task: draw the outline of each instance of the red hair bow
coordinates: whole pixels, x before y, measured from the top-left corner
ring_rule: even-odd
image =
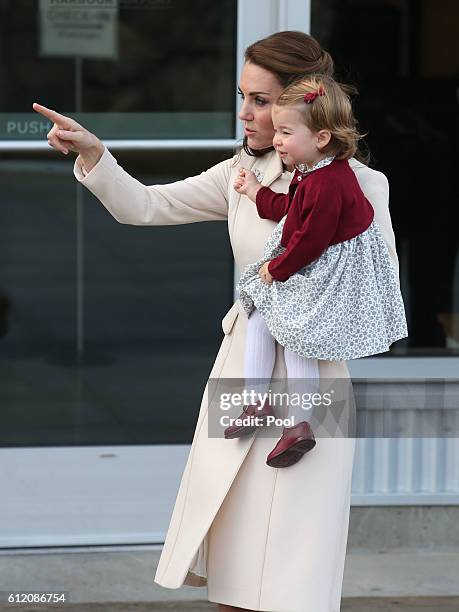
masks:
[[[325,95],[325,91],[321,86],[317,91],[311,92],[308,93],[304,95],[304,100],[307,104],[312,103],[320,94],[320,96]]]

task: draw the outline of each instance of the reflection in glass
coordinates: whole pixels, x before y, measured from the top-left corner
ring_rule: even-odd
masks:
[[[409,338],[397,343],[391,352],[395,354],[428,355],[459,355],[459,234],[451,212],[457,202],[458,135],[457,58],[459,54],[459,40],[455,30],[459,17],[459,5],[453,2],[441,3],[431,0],[421,2],[395,2],[391,0],[312,0],[311,32],[335,58],[338,78],[356,84],[361,93],[356,100],[356,110],[363,132],[370,132],[367,141],[373,156],[373,166],[388,175],[390,187],[390,208],[400,262],[402,288],[408,315]]]
[[[0,157],[1,194],[0,207],[0,404],[2,411],[0,446],[59,446],[113,444],[186,444],[191,441],[205,383],[222,337],[221,320],[233,302],[233,263],[226,222],[211,222],[159,227],[137,227],[117,223],[99,201],[73,179],[71,159],[45,159],[11,152]],[[166,183],[195,174],[230,155],[191,151],[151,153],[143,152],[116,154],[120,164],[145,184]],[[82,229],[75,211],[79,189],[85,201]],[[77,240],[82,241],[83,269],[77,266]],[[81,332],[83,353],[77,354],[78,336]],[[83,304],[81,328],[78,317],[79,303]]]
[[[0,140],[44,139],[50,125],[30,109],[34,101],[71,115],[102,138],[232,138],[234,134],[235,104],[236,4],[233,0],[196,0],[191,3],[186,0],[120,0],[95,3],[91,0],[63,4],[45,0],[33,3],[37,10],[30,10],[31,0],[6,0],[0,4],[0,78],[2,85],[0,100]]]

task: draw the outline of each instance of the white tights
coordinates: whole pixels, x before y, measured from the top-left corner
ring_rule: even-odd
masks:
[[[255,309],[248,319],[245,349],[244,374],[247,387],[255,387],[258,393],[267,393],[269,388],[275,361],[276,349],[276,343],[259,311]],[[319,374],[318,360],[300,356],[285,347],[284,354],[288,379],[294,379],[288,387],[289,394],[294,393],[316,392],[318,388]],[[287,417],[294,417],[295,424],[301,421],[308,421],[310,417],[310,411],[289,402]],[[304,380],[300,388],[298,379]]]

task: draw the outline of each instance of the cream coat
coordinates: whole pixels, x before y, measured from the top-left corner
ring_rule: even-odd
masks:
[[[208,600],[251,609],[278,612],[339,612],[349,517],[351,482],[355,442],[353,438],[318,438],[317,446],[293,467],[274,469],[265,464],[266,456],[278,440],[257,435],[231,440],[208,437],[208,389],[206,385],[191,448],[183,474],[165,542],[154,580],[166,588],[177,588],[183,585],[208,586]],[[166,185],[145,186],[123,170],[106,148],[98,164],[86,175],[78,156],[74,169],[75,177],[94,194],[119,223],[138,225],[169,225],[211,220],[227,220],[235,261],[239,269],[261,257],[265,242],[276,223],[258,218],[255,205],[232,188],[239,166],[258,170],[264,184],[279,192],[287,192],[291,174],[282,172],[282,163],[274,151],[260,158],[246,156],[225,160],[197,176]],[[244,343],[247,318],[238,299],[222,319],[224,337],[209,378],[242,378]],[[376,220],[385,239],[395,268],[398,273],[398,263],[388,204],[388,183],[386,177],[353,159],[350,163],[365,194],[374,207]],[[349,378],[346,362],[319,361],[320,375],[322,379]],[[286,374],[282,347],[278,345],[273,376],[279,378]],[[345,418],[352,417],[355,410],[352,388],[345,399]]]

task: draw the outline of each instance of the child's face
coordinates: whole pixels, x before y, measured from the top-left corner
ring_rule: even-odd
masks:
[[[272,117],[275,133],[273,140],[273,144],[284,164],[288,166],[303,163],[311,165],[323,158],[323,154],[320,148],[323,144],[323,131],[317,133],[312,131],[306,126],[302,117],[299,111],[293,108],[281,107],[274,106],[272,112]]]

